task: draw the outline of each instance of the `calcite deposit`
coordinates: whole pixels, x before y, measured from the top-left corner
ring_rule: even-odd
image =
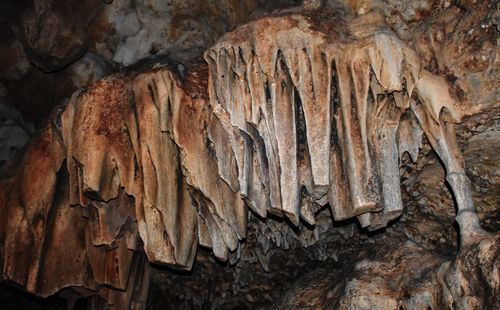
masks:
[[[451,58],[443,42],[451,42],[461,26],[449,31],[451,38],[426,41],[439,35],[433,25],[418,24],[426,33],[410,42],[408,31],[396,32],[381,3],[312,1],[255,15],[253,19],[224,34],[197,59],[167,62],[154,59],[100,79],[113,69],[109,62],[126,65],[153,54],[152,49],[166,51],[172,43],[182,46],[187,38],[173,36],[159,45],[149,42],[166,33],[159,21],[171,15],[172,6],[153,1],[139,1],[134,12],[127,11],[128,1],[116,1],[99,11],[103,3],[86,3],[75,15],[83,19],[77,27],[57,28],[70,16],[55,1],[40,1],[24,16],[20,39],[27,57],[44,72],[62,69],[86,51],[93,39],[91,20],[107,17],[116,31],[111,39],[116,49],[112,57],[95,41],[95,50],[66,69],[75,87],[90,84],[56,106],[14,165],[8,166],[0,181],[0,279],[43,298],[58,294],[71,306],[84,297],[89,308],[147,309],[152,278],[168,284],[153,268],[170,268],[165,273],[184,273],[209,260],[200,248],[209,249],[219,264],[234,265],[243,262],[259,262],[264,270],[272,273],[270,250],[275,246],[290,250],[303,246],[305,252],[327,239],[332,251],[313,249],[315,259],[342,261],[345,268],[317,269],[271,302],[278,308],[409,309],[452,307],[458,309],[493,308],[499,303],[498,233],[484,230],[474,206],[475,197],[460,146],[466,134],[455,129],[465,120],[471,134],[475,117],[498,118],[498,61],[496,57],[472,74]],[[452,198],[440,206],[448,210],[412,211],[407,184],[422,169],[417,163],[430,157],[430,147],[444,167],[437,180],[447,181]],[[435,233],[454,213],[459,232],[456,238]],[[38,43],[40,27],[47,27],[45,43],[61,43],[60,49]],[[247,0],[237,12],[247,15],[257,4]],[[419,225],[429,222],[428,239],[432,246],[421,241],[426,233]],[[372,242],[369,253],[351,254]],[[436,251],[439,242],[458,249]],[[259,303],[259,297],[247,294],[247,304]],[[497,211],[498,199],[485,209],[492,213]],[[495,55],[486,38],[481,48]],[[196,296],[185,289],[194,306],[199,306]],[[481,9],[493,16],[493,2]],[[402,228],[391,227],[402,215]],[[469,149],[473,151],[478,138],[470,140]],[[184,35],[199,34],[195,26]],[[481,181],[482,169],[472,177]],[[398,228],[411,240],[401,239]],[[411,24],[421,19],[402,19]],[[350,240],[358,246],[349,250]],[[56,16],[51,24],[46,16]],[[453,16],[455,8],[446,8]],[[497,186],[496,178],[488,186]]]

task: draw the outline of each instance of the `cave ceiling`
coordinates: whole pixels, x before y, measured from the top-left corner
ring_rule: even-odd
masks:
[[[498,1],[287,0],[201,1],[110,0],[72,1],[53,0],[7,1],[0,6],[0,309],[218,309],[235,308],[268,309],[496,309],[500,307],[500,233],[500,64],[499,60],[500,6]]]

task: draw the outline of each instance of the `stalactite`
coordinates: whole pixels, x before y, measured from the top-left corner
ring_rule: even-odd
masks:
[[[286,217],[296,226],[301,219],[314,225],[314,210],[329,204],[336,221],[356,217],[361,225],[371,230],[379,229],[400,215],[403,208],[399,182],[399,157],[407,151],[416,161],[422,133],[417,120],[447,168],[447,178],[458,201],[460,231],[465,243],[481,232],[473,207],[460,153],[454,140],[453,124],[466,114],[451,96],[445,80],[424,70],[415,52],[370,15],[338,25],[350,27],[328,32],[317,26],[312,18],[297,14],[261,18],[249,23],[222,37],[204,56],[207,64],[191,68],[182,79],[167,66],[160,66],[127,77],[116,75],[97,82],[56,111],[50,121],[28,148],[17,174],[0,181],[0,243],[3,280],[10,280],[41,296],[47,296],[69,287],[82,286],[99,295],[114,307],[144,307],[148,283],[148,261],[181,269],[191,269],[198,244],[212,248],[216,257],[224,261],[246,236],[247,206],[264,219],[269,213]]]
[[[335,40],[316,28],[312,19],[303,15],[271,16],[249,23],[224,36],[204,54],[209,67],[210,103],[219,118],[229,118],[228,122],[253,138],[257,136],[262,139],[268,162],[279,164],[276,170],[269,168],[270,183],[279,188],[270,203],[273,210],[281,210],[296,225],[300,216],[300,198],[304,188],[313,202],[324,205],[326,194],[335,219],[340,220],[356,216],[363,227],[375,230],[382,227],[400,215],[403,208],[399,186],[399,155],[409,150],[415,159],[420,142],[418,129],[413,130],[411,135],[398,135],[402,116],[416,111],[410,104],[414,92],[422,99],[425,108],[421,111],[437,122],[458,122],[466,113],[449,94],[449,88],[444,79],[433,75],[421,68],[417,54],[381,25],[376,13],[362,17],[362,21],[353,21],[348,29],[338,35],[350,40]],[[308,161],[299,162],[295,150],[301,147],[294,137],[300,134],[297,130],[299,122],[292,97],[295,93],[298,97],[304,115]],[[234,107],[240,102],[251,102],[251,114],[238,113],[239,109]],[[358,24],[371,21],[371,33]],[[242,76],[242,72],[250,72],[251,79],[233,78]],[[232,91],[250,89],[235,96]],[[229,51],[240,51],[241,59]],[[423,130],[435,132],[441,129],[428,129],[427,124]],[[262,120],[271,125],[257,126]],[[260,214],[258,207],[250,205]]]

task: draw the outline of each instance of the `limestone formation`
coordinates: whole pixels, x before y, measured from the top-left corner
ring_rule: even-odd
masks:
[[[191,270],[199,245],[210,248],[217,259],[225,261],[239,255],[241,244],[247,236],[249,209],[261,218],[281,216],[295,226],[303,222],[314,226],[316,211],[329,206],[335,222],[355,218],[362,227],[372,231],[383,228],[401,215],[403,208],[399,170],[402,155],[408,154],[416,162],[424,134],[446,168],[446,178],[456,201],[461,244],[459,258],[451,263],[435,260],[429,253],[428,268],[439,269],[441,300],[424,305],[413,299],[413,307],[456,304],[459,308],[482,306],[484,301],[473,299],[474,288],[460,295],[460,279],[470,272],[481,273],[474,281],[492,289],[498,288],[498,265],[491,253],[498,253],[498,240],[480,227],[462,157],[455,135],[455,125],[465,117],[480,112],[458,96],[445,77],[424,67],[419,54],[388,27],[382,15],[377,10],[355,17],[336,10],[313,11],[323,7],[314,1],[308,1],[310,8],[304,12],[283,11],[257,18],[224,35],[204,53],[204,60],[183,65],[156,64],[150,68],[109,76],[74,94],[70,101],[57,107],[46,124],[27,147],[18,168],[0,181],[0,263],[3,281],[11,282],[43,298],[62,291],[70,302],[91,295],[94,307],[145,309],[150,279],[150,263],[185,270]],[[358,290],[370,291],[377,283],[356,286],[351,282],[335,292],[339,308],[371,308]],[[403,261],[416,265],[419,258],[401,255]],[[364,264],[359,264],[357,271],[362,282]],[[475,261],[484,262],[484,267],[473,266]],[[387,307],[399,306],[389,302]]]

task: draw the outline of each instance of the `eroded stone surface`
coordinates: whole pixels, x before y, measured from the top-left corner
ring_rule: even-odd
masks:
[[[205,62],[168,65],[156,64],[149,70],[130,69],[126,75],[115,75],[94,83],[59,107],[26,150],[17,171],[11,171],[0,182],[1,217],[5,222],[0,231],[3,280],[13,281],[36,295],[47,296],[62,290],[69,301],[88,296],[95,307],[145,307],[150,278],[149,262],[189,270],[194,263],[198,244],[211,249],[220,262],[261,264],[263,271],[271,271],[274,248],[291,249],[302,248],[308,260],[356,261],[350,275],[335,270],[321,281],[318,296],[328,291],[327,296],[310,300],[318,305],[351,308],[440,306],[454,303],[464,307],[491,304],[485,292],[496,289],[498,274],[494,259],[499,240],[480,229],[459,145],[455,138],[454,125],[467,116],[496,109],[494,80],[497,75],[490,32],[478,39],[492,60],[487,66],[475,61],[471,66],[479,70],[477,90],[470,90],[471,73],[448,59],[449,51],[441,44],[432,44],[431,53],[440,54],[437,67],[428,62],[427,41],[416,38],[414,47],[388,28],[381,11],[367,12],[371,4],[352,6],[357,16],[322,1],[309,1],[298,7],[275,12],[248,23],[225,35],[205,53]],[[414,212],[419,216],[402,218],[403,228],[378,239],[359,241],[358,246],[368,245],[377,257],[360,261],[365,253],[347,255],[352,249],[340,250],[346,240],[363,240],[352,223],[343,228],[333,227],[324,209],[328,205],[335,221],[356,217],[361,226],[377,231],[402,214],[406,192],[400,193],[399,161],[408,153],[413,160],[418,158],[423,132],[447,170],[439,174],[438,164],[420,179],[435,184],[446,176],[458,206],[460,253],[454,261],[446,250],[455,244],[451,217],[451,196],[446,197],[446,207]],[[133,51],[125,45],[149,37],[139,32],[151,28],[154,36],[163,32],[140,20],[140,12],[149,23],[152,15],[170,8],[152,6],[151,12],[114,11],[118,35],[118,54],[102,53],[125,65],[152,53],[147,42],[139,45],[150,50]],[[70,70],[74,85],[83,85],[106,74],[106,61],[88,56]],[[462,278],[473,271],[478,260],[491,271],[477,278],[464,297],[457,293]],[[496,172],[473,171],[472,189],[478,190],[477,184],[496,185]],[[419,195],[416,187],[411,191],[415,205],[433,204],[441,194]],[[496,135],[484,132],[469,141],[473,159],[482,139],[495,143]],[[409,275],[399,270],[401,260],[417,268],[420,257],[427,257],[425,268]],[[284,295],[283,305],[303,305],[305,295]],[[490,219],[496,204],[485,198],[481,220]],[[462,44],[452,40],[468,26],[461,21],[449,32],[452,46]],[[435,29],[441,15],[427,23],[407,18],[409,24]],[[475,15],[445,7],[438,14],[461,14],[465,22]],[[269,221],[263,223],[248,214],[247,206],[261,218],[278,216],[282,222]],[[330,239],[336,246],[330,247],[319,236],[330,233],[341,237]],[[411,239],[399,247],[383,247],[383,243],[396,244],[402,240],[397,233]],[[186,292],[193,304],[204,303],[203,298]],[[248,290],[245,297],[249,303],[260,304]],[[243,238],[259,247],[241,248]],[[332,286],[331,279],[340,277],[344,284]],[[483,101],[474,102],[480,92],[485,95]],[[443,279],[436,287],[432,275]],[[121,42],[119,36],[128,36],[132,41]],[[398,280],[389,280],[390,274],[398,274]],[[438,218],[427,225],[427,217]],[[262,299],[271,301],[276,293]],[[232,295],[241,290],[232,286]],[[301,264],[295,261],[287,270]],[[291,273],[295,278],[305,271]],[[382,296],[370,294],[378,289]],[[219,294],[219,302],[228,295]],[[446,229],[437,231],[444,222]],[[381,277],[373,282],[373,274]]]

